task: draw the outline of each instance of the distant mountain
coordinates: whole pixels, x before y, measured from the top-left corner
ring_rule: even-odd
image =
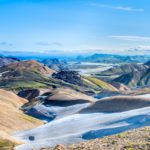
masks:
[[[149,66],[150,66],[150,60],[145,63],[143,64]]]
[[[15,62],[19,62],[19,59],[12,57],[6,57],[0,56],[0,67],[10,64]]]
[[[147,65],[134,63],[129,63],[125,64],[118,66],[113,67],[107,70],[100,73],[102,75],[108,75],[106,76],[111,75],[120,75],[125,74],[136,71],[141,71],[146,69],[149,68]]]
[[[119,55],[109,54],[93,54],[93,55],[85,57],[80,56],[75,59],[80,62],[80,61],[93,62],[109,63],[114,63],[129,62],[145,62],[149,60],[150,58],[150,56],[143,56],[145,55],[141,56],[140,55],[138,56],[139,55],[133,56]]]
[[[147,68],[149,69],[135,71],[125,74],[124,74],[119,77],[113,80],[116,82],[119,82],[124,84],[130,87],[134,87],[135,89],[135,87],[146,86],[150,86],[150,68]]]
[[[45,59],[41,61],[42,63],[46,65],[50,68],[54,70],[59,71],[68,70],[68,65],[66,61],[57,59],[58,58],[54,58],[52,59]]]

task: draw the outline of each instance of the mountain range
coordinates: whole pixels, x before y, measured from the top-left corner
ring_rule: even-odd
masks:
[[[88,56],[78,56],[76,60],[76,61],[83,62],[81,61],[90,62],[94,62],[109,63],[128,63],[126,62],[132,63],[130,62],[134,63],[133,62],[137,63],[139,62],[143,62],[143,63],[148,61],[150,58],[150,56],[142,55],[132,55],[134,56],[130,55],[128,56],[124,55],[110,54],[99,54],[95,53],[95,54]]]
[[[138,128],[150,125],[149,114],[150,102],[149,75],[150,69],[149,62],[143,63],[123,63],[118,61],[110,67],[104,65],[100,63],[87,63],[88,66],[93,66],[89,69],[96,69],[99,67],[103,67],[102,71],[96,70],[97,73],[81,74],[73,67],[72,62],[65,62],[58,59],[45,59],[39,61],[33,60],[22,60],[12,59],[15,61],[3,64],[0,68],[0,139],[0,148],[9,149],[7,148],[18,150],[38,150],[44,148],[50,149],[58,144],[68,145],[82,142],[87,143],[94,139],[120,133],[131,129]],[[81,69],[89,68],[85,65],[81,64]],[[9,59],[4,57],[0,60],[3,61]],[[109,150],[110,146],[105,149]],[[71,69],[69,67],[71,63]]]

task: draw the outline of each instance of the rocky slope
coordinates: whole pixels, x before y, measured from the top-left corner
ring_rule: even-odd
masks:
[[[139,71],[135,71],[130,73],[124,74],[119,77],[113,80],[116,82],[122,83],[130,87],[134,88],[142,86],[149,86],[150,84],[150,69],[148,68],[149,69]]]
[[[150,73],[149,75],[150,70],[149,65],[145,64],[127,63],[129,64],[125,64],[118,66],[116,66],[100,73],[96,75],[100,78],[101,78],[105,80],[106,77],[106,81],[112,84],[112,85],[118,89],[126,91],[126,90],[130,90],[127,88],[135,88],[143,86],[149,86],[150,84]],[[120,87],[119,85],[120,83]],[[128,87],[125,87],[126,86]]]
[[[46,149],[40,149],[43,150],[130,150],[149,150],[150,148],[150,127],[143,127],[145,128],[141,128],[132,130],[118,134],[111,136],[106,137],[99,139],[88,141],[77,144],[69,145],[70,146],[60,145],[55,146],[57,147]]]
[[[129,64],[125,64],[118,66],[116,66],[107,70],[102,72],[101,74],[109,76],[107,75],[121,75],[133,72],[136,72],[146,70],[148,68],[150,68],[146,65],[134,63],[127,63]]]

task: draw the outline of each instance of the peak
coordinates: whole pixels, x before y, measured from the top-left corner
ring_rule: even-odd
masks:
[[[28,63],[30,63],[37,64],[38,62],[34,60],[28,60],[23,62]]]
[[[36,65],[42,65],[40,63],[34,60],[29,60],[20,62],[21,64],[25,64]]]

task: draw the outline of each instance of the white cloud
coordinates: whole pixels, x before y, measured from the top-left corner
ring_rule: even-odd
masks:
[[[147,55],[148,54],[149,56],[150,52],[150,45],[142,45],[132,48],[129,49],[125,52],[128,52],[130,54],[143,55]]]
[[[126,35],[128,36],[116,35],[114,35],[109,37],[120,40],[132,41],[139,42],[150,42],[150,37],[140,36],[130,36]]]
[[[37,42],[36,45],[45,46],[61,46],[63,44],[59,42],[50,42],[52,43],[46,42]]]
[[[142,12],[145,10],[141,8],[134,8],[127,6],[115,6],[103,4],[92,3],[89,5],[102,8],[106,8],[111,9],[124,11],[135,12]]]
[[[6,42],[2,41],[4,42],[0,42],[0,46],[13,46],[13,44],[11,43]]]
[[[141,45],[136,48],[143,50],[148,50],[149,51],[150,49],[150,45]]]

